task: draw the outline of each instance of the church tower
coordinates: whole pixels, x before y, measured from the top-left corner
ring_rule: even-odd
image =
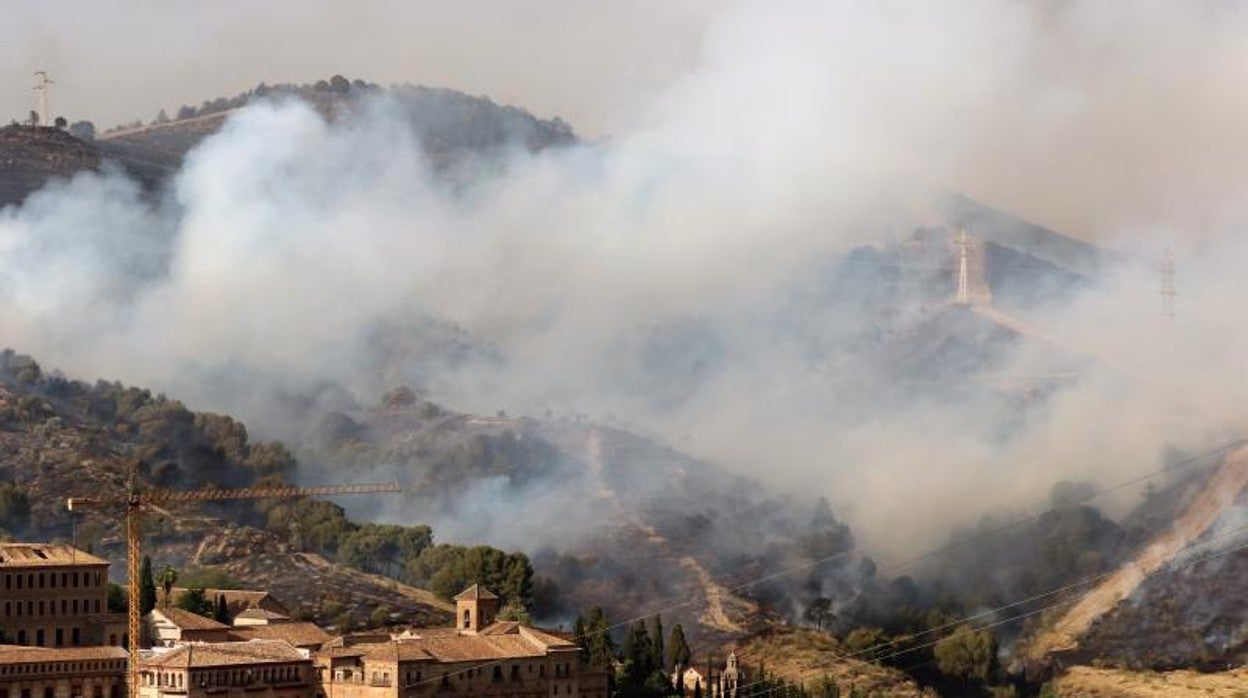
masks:
[[[728,657],[725,669],[721,675],[720,680],[721,689],[719,694],[725,698],[736,698],[737,694],[737,690],[740,684],[740,673],[738,659],[734,651]]]
[[[498,609],[499,597],[477,584],[475,584],[454,597],[456,604],[456,628],[462,632],[476,633],[493,623]]]

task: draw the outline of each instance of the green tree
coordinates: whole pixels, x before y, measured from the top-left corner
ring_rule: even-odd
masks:
[[[883,630],[877,627],[863,626],[854,629],[846,637],[844,641],[845,649],[857,658],[870,661],[875,659],[888,644],[888,639]]]
[[[0,529],[15,533],[24,530],[29,523],[30,505],[28,496],[13,482],[0,482]]]
[[[988,681],[994,674],[997,648],[995,637],[988,630],[975,630],[966,624],[959,627],[952,633],[936,643],[933,650],[938,669],[944,674],[969,680]]]
[[[651,665],[661,671],[666,671],[667,665],[667,658],[664,643],[661,614],[655,614],[651,631],[652,651]]]
[[[140,605],[140,611],[143,616],[149,613],[155,608],[157,601],[156,587],[153,575],[151,559],[145,555],[142,560],[140,575],[140,591],[139,595]]]
[[[164,591],[163,605],[167,607],[170,601],[171,593],[172,588],[176,585],[178,577],[176,569],[171,566],[167,565],[161,571],[157,579]]]
[[[186,592],[179,597],[176,603],[176,607],[192,612],[205,617],[212,617],[215,611],[215,604],[211,600],[207,598],[205,591],[202,587],[191,587],[186,590]]]
[[[232,620],[224,594],[219,594],[216,599],[213,617],[214,620],[225,625],[232,625]]]
[[[687,641],[681,624],[676,624],[672,630],[668,649],[671,662],[676,665],[685,668],[689,667],[691,660],[691,651]]]
[[[574,640],[580,651],[580,657],[582,662],[589,662],[589,640],[586,631],[586,622],[583,616],[578,614],[575,620],[573,632]]]
[[[501,608],[497,617],[501,621],[514,621],[526,625],[532,625],[532,617],[524,606],[514,601],[510,601]]]
[[[109,582],[108,584],[107,607],[109,613],[125,613],[128,609],[128,601],[126,591],[122,586]]]

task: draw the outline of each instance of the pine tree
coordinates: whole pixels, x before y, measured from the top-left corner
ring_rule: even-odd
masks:
[[[661,614],[655,614],[653,626],[650,634],[652,646],[652,657],[651,661],[652,667],[665,672],[667,667],[667,659],[665,649],[663,635],[664,637]]]
[[[150,612],[155,608],[157,600],[155,584],[150,557],[144,556],[142,560],[140,576],[140,611],[143,616]]]
[[[691,661],[691,651],[688,644],[681,624],[676,624],[672,630],[668,650],[669,657],[672,663],[681,667],[688,668]]]

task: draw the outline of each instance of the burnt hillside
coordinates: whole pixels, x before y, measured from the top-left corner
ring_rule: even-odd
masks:
[[[0,206],[19,203],[53,177],[68,177],[80,171],[97,169],[101,162],[101,156],[96,148],[57,128],[11,125],[0,128]]]

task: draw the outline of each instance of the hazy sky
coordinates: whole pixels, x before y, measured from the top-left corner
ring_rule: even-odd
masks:
[[[311,82],[338,73],[383,84],[406,82],[451,87],[568,120],[581,135],[621,137],[671,116],[671,105],[701,104],[692,91],[714,79],[726,84],[722,104],[741,129],[772,130],[803,115],[781,112],[769,123],[756,119],[781,86],[820,101],[823,132],[809,136],[801,149],[819,148],[846,117],[861,132],[877,130],[889,152],[859,153],[886,165],[939,171],[938,182],[1067,233],[1118,246],[1146,227],[1192,241],[1238,225],[1248,148],[1248,4],[1217,0],[1127,0],[1096,2],[752,2],[748,0],[484,0],[195,2],[138,0],[58,3],[0,0],[5,6],[0,32],[0,118],[21,118],[34,106],[33,71],[47,68],[55,78],[52,112],[106,127],[246,90],[261,82]],[[693,109],[686,118],[725,118]]]
[[[56,81],[53,112],[106,127],[138,118],[149,119],[158,111],[244,91],[260,82],[309,82],[338,73],[379,83],[406,82],[452,87],[527,108],[541,116],[563,116],[582,132],[597,133],[625,125],[635,115],[640,95],[657,92],[693,61],[712,5],[704,0],[631,0],[619,4],[576,0],[456,0],[452,2],[290,1],[159,2],[148,0],[56,3],[5,0],[5,21],[0,24],[0,105],[6,118],[21,117],[34,106],[33,71],[47,69]]]

